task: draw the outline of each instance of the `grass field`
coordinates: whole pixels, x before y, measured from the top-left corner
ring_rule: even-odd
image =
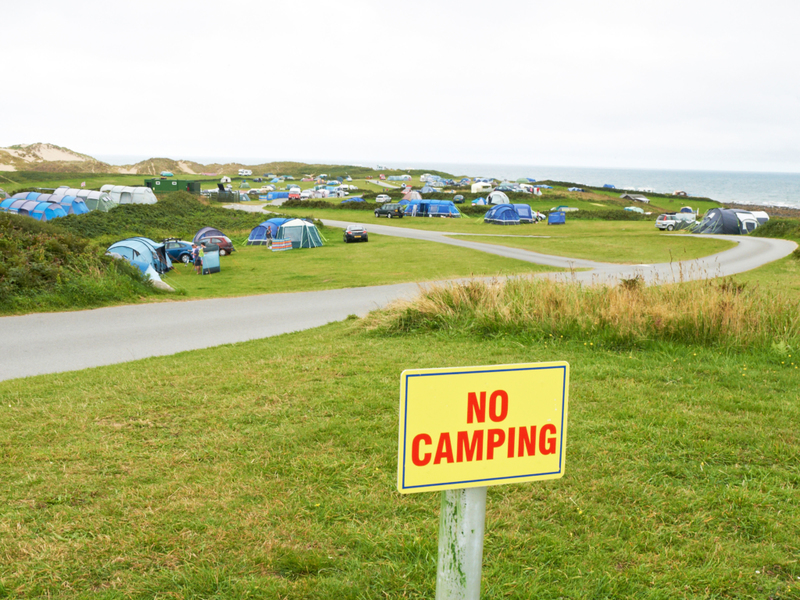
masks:
[[[0,450],[5,467],[0,472],[0,589],[7,597],[186,598],[432,598],[435,584],[438,493],[400,496],[395,489],[399,373],[403,368],[566,360],[572,365],[568,456],[563,480],[490,488],[488,497],[482,597],[654,598],[797,598],[800,450],[797,357],[783,354],[654,342],[643,348],[609,348],[585,339],[534,340],[524,335],[468,336],[456,331],[390,335],[365,330],[359,321],[347,321],[307,332],[84,371],[0,383]]]
[[[266,247],[237,245],[237,251],[221,259],[221,272],[210,276],[196,276],[192,265],[176,264],[174,270],[165,276],[164,280],[175,288],[186,292],[188,298],[204,298],[329,289],[455,278],[473,275],[497,275],[531,273],[558,270],[521,261],[435,243],[370,234],[368,243],[344,244],[341,229],[323,227],[320,232],[327,240],[323,247],[312,249],[299,249],[286,252],[272,252]]]

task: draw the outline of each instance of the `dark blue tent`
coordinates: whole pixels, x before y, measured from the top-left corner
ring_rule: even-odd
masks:
[[[520,218],[513,205],[507,204],[500,204],[493,206],[485,215],[483,220],[487,223],[506,225],[520,225]]]
[[[364,202],[364,199],[361,197],[354,197],[352,198],[345,199],[340,203],[357,202]]]
[[[268,239],[276,237],[279,227],[284,223],[292,219],[284,218],[273,218],[261,223],[252,229],[247,241],[245,245],[268,245]],[[269,237],[267,233],[268,229],[270,233]]]
[[[750,211],[735,209],[713,208],[708,211],[702,221],[692,229],[692,233],[717,234],[746,234],[751,232],[758,227],[760,220]]]
[[[694,213],[694,210],[690,207],[682,207],[680,210],[681,213]]]
[[[531,208],[528,204],[513,204],[512,206],[516,211],[519,217],[520,223],[535,223],[535,218],[533,212]]]
[[[583,192],[585,191],[581,188],[577,187],[572,187],[568,188],[568,191],[575,192]]]
[[[615,189],[615,186],[611,184],[605,184],[601,187],[611,189]]]

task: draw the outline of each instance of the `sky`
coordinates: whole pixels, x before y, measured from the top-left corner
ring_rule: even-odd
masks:
[[[800,172],[800,2],[776,0],[674,1],[407,0],[171,1],[4,0],[2,9],[4,93],[0,94],[0,146],[46,141],[94,156],[157,157],[204,159],[290,160],[393,165],[451,163],[585,166],[589,167]]]

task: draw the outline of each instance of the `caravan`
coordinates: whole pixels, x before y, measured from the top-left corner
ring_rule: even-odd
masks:
[[[239,169],[238,174],[240,176],[252,176],[252,170],[248,169]]]

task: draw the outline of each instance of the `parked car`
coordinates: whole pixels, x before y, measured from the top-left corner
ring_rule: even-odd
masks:
[[[294,189],[290,191],[289,190],[288,199],[291,200],[295,199],[300,201],[301,197],[301,193],[303,193],[298,189]]]
[[[235,251],[232,241],[226,236],[211,236],[213,237],[201,238],[201,244],[211,244],[219,246],[219,250],[220,256],[224,256]]]
[[[192,263],[192,243],[185,241],[172,238],[163,240],[165,250],[167,254],[174,263],[179,261],[185,264]]]
[[[672,231],[676,229],[684,229],[689,227],[696,222],[696,215],[693,213],[669,213],[660,215],[656,218],[655,227],[663,231],[663,230]]]
[[[459,194],[460,195],[455,195],[453,198],[453,202],[457,204],[460,203],[464,203],[464,196]]]
[[[313,197],[313,191],[311,190],[305,190],[301,192],[300,197],[301,200],[307,200]]]
[[[379,194],[376,198],[376,202],[379,203],[391,202],[391,197],[385,194]]]
[[[367,242],[368,240],[368,234],[366,228],[362,225],[348,225],[346,229],[344,230],[343,239],[345,243],[360,241]]]
[[[404,214],[404,206],[400,204],[392,203],[384,204],[376,208],[374,212],[375,216],[378,217],[385,216],[389,218],[395,217],[402,218]]]

